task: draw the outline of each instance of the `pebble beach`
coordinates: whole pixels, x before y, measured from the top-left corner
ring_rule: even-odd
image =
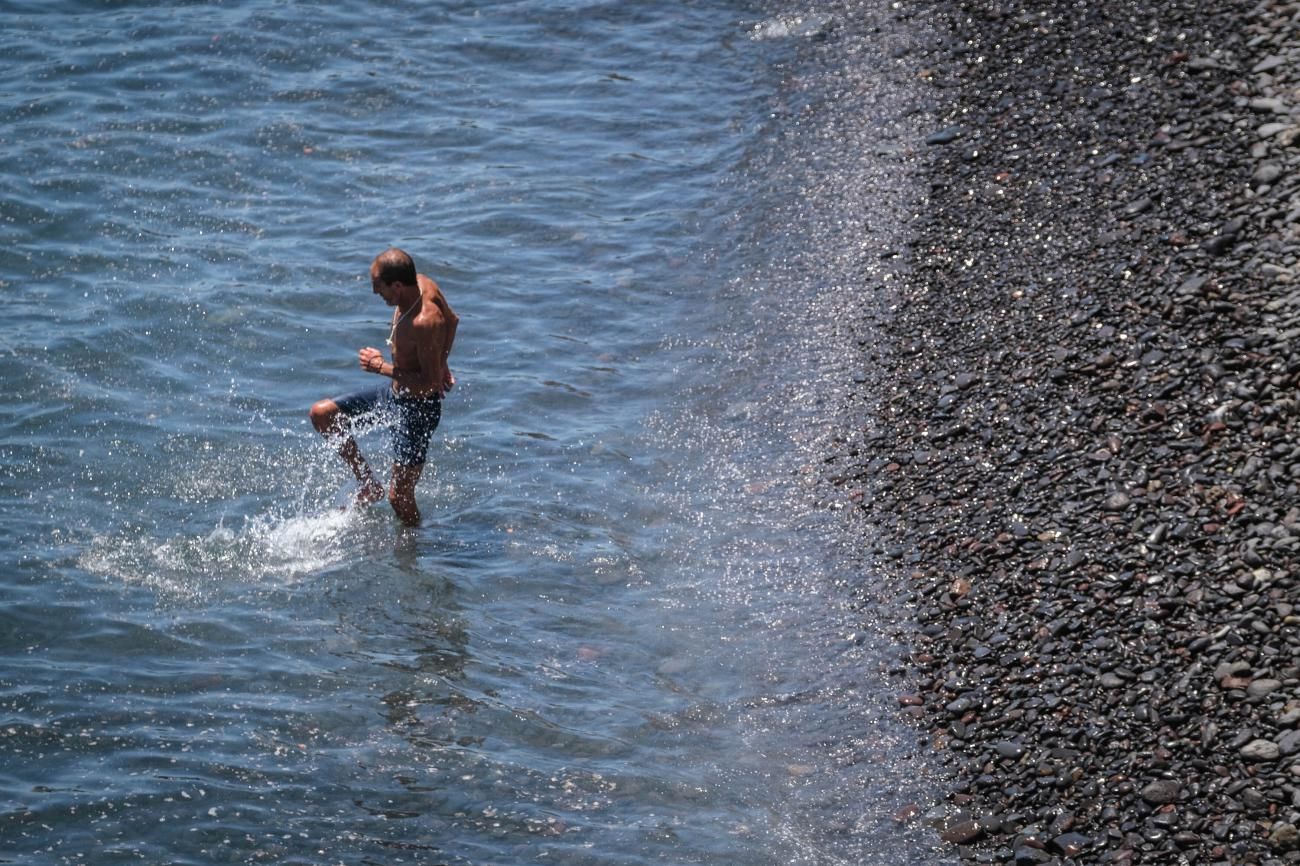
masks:
[[[862,398],[872,409],[862,443],[834,461],[835,483],[864,491],[861,506],[880,531],[875,554],[918,613],[911,655],[897,673],[899,711],[916,722],[919,748],[934,753],[953,777],[942,805],[902,810],[899,823],[933,822],[942,844],[970,863],[1300,863],[1300,342],[1300,3],[958,1],[912,10],[943,34],[915,63],[936,104],[936,124],[921,153],[930,182],[904,278],[866,353]]]

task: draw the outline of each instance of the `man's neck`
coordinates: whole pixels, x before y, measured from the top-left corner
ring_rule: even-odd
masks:
[[[403,286],[402,291],[398,298],[397,305],[400,312],[405,313],[409,311],[411,307],[419,303],[421,296],[418,286],[414,287]]]

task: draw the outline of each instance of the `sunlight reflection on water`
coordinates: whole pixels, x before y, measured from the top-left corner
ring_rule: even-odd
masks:
[[[397,3],[386,17],[350,0],[312,10],[261,0],[237,6],[59,6],[45,15],[15,12],[0,39],[23,86],[0,94],[11,163],[0,175],[0,279],[12,316],[0,326],[0,369],[14,397],[0,413],[0,499],[6,508],[7,578],[0,582],[0,706],[8,720],[0,767],[13,801],[0,809],[0,834],[18,855],[57,861],[289,862],[883,864],[924,861],[925,847],[888,821],[900,800],[927,795],[908,730],[890,717],[879,668],[894,654],[888,612],[860,611],[846,587],[871,579],[855,533],[816,485],[816,462],[848,419],[838,414],[853,335],[852,259],[818,220],[777,208],[816,163],[787,132],[813,119],[773,120],[816,90],[815,70],[793,55],[855,24],[829,14],[769,17],[724,5]],[[463,318],[452,365],[458,376],[418,494],[426,525],[403,531],[384,505],[347,511],[347,472],[317,438],[304,414],[313,400],[357,388],[356,348],[382,342],[388,316],[363,279],[370,256],[391,242],[409,247]],[[882,208],[902,169],[874,164],[881,181],[850,209]],[[881,46],[855,42],[866,77],[847,92],[870,94]],[[431,59],[395,51],[391,15]],[[380,473],[388,472],[383,435],[361,438]],[[813,200],[850,199],[840,177]],[[864,5],[861,33],[887,13]]]

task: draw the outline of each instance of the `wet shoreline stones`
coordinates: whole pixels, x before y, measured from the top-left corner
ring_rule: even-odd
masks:
[[[921,740],[953,773],[940,842],[971,863],[1300,864],[1300,262],[1300,3],[1076,3],[1063,0],[929,0],[910,13],[941,22],[947,41],[917,60],[940,108],[933,133],[921,146],[931,187],[910,253],[910,270],[860,388],[874,407],[862,445],[835,468],[837,485],[870,492],[860,503],[879,530],[879,565],[909,587],[918,622],[899,711],[917,718]]]

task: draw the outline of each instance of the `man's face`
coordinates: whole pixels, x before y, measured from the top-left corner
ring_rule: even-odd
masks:
[[[389,306],[394,306],[397,302],[397,298],[398,292],[395,284],[382,282],[378,275],[372,273],[372,289],[373,293],[380,295]]]

